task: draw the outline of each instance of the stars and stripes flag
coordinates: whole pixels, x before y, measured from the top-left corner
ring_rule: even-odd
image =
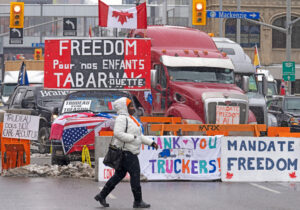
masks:
[[[51,129],[50,135],[50,139],[59,140],[61,139],[63,132],[65,124],[68,120],[75,118],[84,117],[92,117],[96,115],[92,113],[83,112],[81,113],[69,113],[61,115],[57,118],[56,118],[52,124]]]
[[[88,118],[84,117],[86,118],[75,118],[68,121],[65,123],[64,128],[62,136],[62,142],[65,155],[76,151],[81,151],[84,145],[86,145],[87,146],[89,150],[94,150],[95,136],[95,134],[103,129],[108,130],[108,128],[106,128],[110,125],[106,123],[103,123],[108,120],[108,118],[102,117],[92,117]]]
[[[122,11],[112,8],[113,7],[107,5],[100,0],[98,2],[99,22],[99,26],[103,27],[116,28],[121,28],[142,29],[146,29],[147,27],[147,13],[146,2],[143,3],[135,7],[133,7],[128,9],[120,10]]]

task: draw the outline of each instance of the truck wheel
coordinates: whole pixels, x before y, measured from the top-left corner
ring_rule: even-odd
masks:
[[[48,127],[42,127],[39,131],[38,140],[39,142],[38,146],[39,152],[42,154],[51,152],[50,151],[50,146],[48,145],[47,144],[49,140],[50,132]]]
[[[51,165],[61,165],[59,166],[67,165],[71,162],[66,158],[59,157],[59,158],[55,156],[52,154],[51,159]]]

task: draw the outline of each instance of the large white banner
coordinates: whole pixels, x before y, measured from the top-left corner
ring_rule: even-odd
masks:
[[[300,138],[294,138],[264,137],[266,138],[258,137],[222,137],[221,154],[222,181],[227,181],[231,182],[236,181],[254,181],[252,182],[261,181],[300,181],[300,169],[299,171],[300,163],[299,164],[300,156]]]
[[[3,129],[2,133],[2,137],[6,137],[13,138],[22,139],[37,140],[38,138],[39,121],[40,117],[36,116],[26,115],[7,113],[5,113],[4,116]]]
[[[142,145],[139,157],[141,169],[141,173],[149,180],[207,180],[220,179],[221,172],[220,171],[220,136],[150,136],[158,145],[160,149],[156,150],[149,146]]]

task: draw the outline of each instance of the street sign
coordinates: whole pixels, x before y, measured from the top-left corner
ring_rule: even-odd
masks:
[[[284,81],[295,81],[295,62],[293,61],[284,61],[282,64],[282,73]]]
[[[37,48],[44,48],[45,44],[46,43],[32,43],[32,47]]]
[[[283,80],[286,81],[295,81],[295,75],[283,75]]]
[[[63,18],[63,36],[77,36],[77,18]]]
[[[9,44],[23,44],[23,28],[10,28],[10,31]]]
[[[207,18],[228,18],[243,19],[247,18],[248,19],[259,19],[260,17],[260,13],[258,12],[248,12],[230,11],[207,11]]]

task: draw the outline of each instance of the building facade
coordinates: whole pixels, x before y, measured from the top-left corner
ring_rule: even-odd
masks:
[[[286,35],[282,32],[267,26],[251,23],[245,20],[241,20],[241,28],[240,35],[241,33],[240,43],[248,55],[252,58],[254,57],[254,46],[258,45],[259,54],[261,65],[270,70],[277,80],[282,78],[282,62],[286,60]],[[260,12],[260,18],[258,21],[268,24],[285,28],[286,18],[286,0],[240,0],[241,11],[248,12]],[[236,29],[237,19],[227,19],[207,18],[207,25],[203,27],[196,27],[207,32],[211,32],[215,34],[215,36],[224,36],[236,41],[237,37]],[[292,38],[291,61],[296,61],[296,80],[300,80],[300,64],[300,52],[300,20],[292,26]],[[300,0],[291,0],[291,11],[292,21],[300,17]],[[237,0],[223,0],[223,11],[237,11]],[[207,0],[207,10],[215,11],[219,11],[219,6],[220,0]],[[300,81],[293,83],[294,88],[298,87],[296,91],[300,93]],[[219,25],[221,20],[223,35],[220,34]]]

